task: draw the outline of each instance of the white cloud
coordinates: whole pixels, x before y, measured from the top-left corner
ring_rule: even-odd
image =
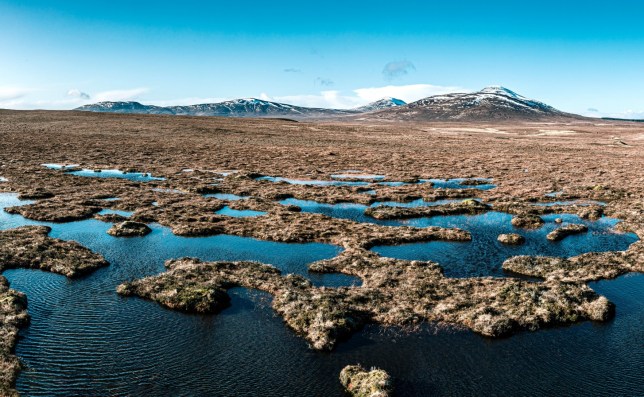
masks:
[[[112,101],[127,101],[131,100],[136,99],[141,95],[147,93],[150,89],[142,87],[140,88],[129,89],[123,90],[114,90],[100,92],[94,95],[95,102]]]
[[[433,95],[440,95],[458,92],[468,92],[472,91],[461,87],[441,86],[426,84],[414,84],[410,85],[392,85],[381,87],[362,88],[354,90],[358,97],[368,102],[372,102],[385,97],[392,97],[403,100],[409,103]]]
[[[0,101],[0,108],[24,110],[43,109],[50,109],[48,110],[57,109],[71,109],[82,105],[88,103],[88,101],[77,97],[71,98],[57,100],[31,100],[28,98],[22,98],[4,101]]]
[[[588,117],[594,117],[598,118],[605,117],[625,119],[631,119],[644,120],[644,110],[638,111],[628,110],[621,112],[604,112],[594,108],[588,108],[586,112],[582,112],[581,115]]]
[[[146,101],[146,104],[149,104],[159,106],[179,106],[200,104],[211,103],[216,103],[228,100],[233,98],[215,97],[187,97],[185,98],[176,99],[170,100],[158,100]]]
[[[318,94],[306,95],[271,96],[265,93],[260,94],[260,99],[286,103],[300,106],[345,109],[366,105],[368,103],[387,97],[395,97],[409,103],[432,95],[438,95],[457,92],[467,92],[472,91],[459,87],[440,86],[425,84],[416,84],[412,85],[390,85],[382,87],[358,88],[347,94],[343,94],[339,91],[335,90],[330,90],[322,91]]]
[[[630,119],[644,119],[644,110],[639,111],[627,110],[627,111],[615,114],[617,116],[613,116],[611,117],[616,117]]]
[[[300,106],[311,107],[334,108],[338,109],[349,108],[360,106],[365,101],[354,95],[341,95],[340,91],[332,90],[325,90],[327,91],[322,91],[318,94],[306,95],[296,95],[278,96],[272,97],[264,93],[261,95],[261,99],[290,104]]]
[[[33,92],[46,93],[43,89],[38,90],[21,88],[7,87],[0,87],[0,108],[17,109],[71,109],[85,104],[90,103],[90,95],[77,89],[68,90],[64,99],[60,99],[60,93],[56,94],[51,92],[49,94],[52,98],[44,99],[33,99]],[[149,91],[147,88],[136,88],[132,89],[103,91],[94,95],[94,101],[98,102],[103,101],[123,101],[132,100]]]
[[[17,87],[10,87],[4,86],[6,87],[0,87],[0,104],[6,101],[10,101],[18,99],[23,97],[33,91],[33,90],[25,88]]]

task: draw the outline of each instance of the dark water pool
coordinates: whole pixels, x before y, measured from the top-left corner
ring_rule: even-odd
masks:
[[[640,369],[644,366],[642,346],[644,314],[644,275],[631,275],[590,285],[617,304],[617,318],[605,324],[588,323],[516,335],[508,339],[490,340],[466,331],[440,330],[428,326],[418,333],[407,334],[370,325],[330,353],[316,353],[307,348],[306,342],[292,333],[270,307],[270,295],[243,289],[231,290],[232,306],[218,315],[192,315],[174,312],[143,299],[119,297],[113,290],[120,282],[161,272],[164,257],[198,256],[204,259],[254,259],[301,270],[308,262],[337,254],[338,248],[321,245],[289,245],[220,236],[204,238],[180,238],[153,224],[153,232],[144,238],[118,239],[105,234],[109,224],[91,220],[53,226],[52,236],[73,239],[106,256],[111,265],[76,281],[58,275],[32,270],[9,270],[4,273],[14,288],[27,293],[32,322],[22,333],[15,352],[28,366],[18,377],[17,388],[23,396],[205,396],[343,396],[337,377],[342,366],[352,363],[382,367],[394,375],[399,396],[521,395],[644,395],[644,384]],[[39,223],[0,211],[0,228]],[[16,196],[0,195],[0,207],[16,204]]]
[[[472,235],[472,242],[455,242],[437,241],[389,246],[376,246],[371,249],[383,256],[411,260],[429,260],[437,262],[443,267],[447,276],[454,277],[491,276],[505,276],[501,266],[504,260],[515,255],[570,256],[588,252],[601,252],[627,249],[629,245],[638,240],[634,233],[620,233],[613,229],[619,220],[605,217],[597,221],[584,220],[575,215],[567,214],[554,214],[542,216],[546,225],[536,230],[519,229],[511,225],[512,215],[493,211],[478,215],[459,215],[416,218],[401,220],[378,220],[365,214],[366,205],[352,203],[324,204],[309,200],[285,199],[280,204],[300,206],[303,212],[319,213],[332,217],[387,226],[404,226],[423,227],[436,226],[450,228],[456,227],[469,231]],[[581,223],[587,225],[590,230],[586,233],[570,236],[558,242],[552,242],[546,239],[546,235],[553,230],[568,223]],[[437,205],[460,200],[442,200],[434,202],[418,200],[407,203],[389,202],[377,202],[371,206],[382,205],[412,207]],[[526,243],[518,246],[505,245],[497,241],[498,235],[503,233],[518,233],[526,237]],[[563,224],[554,223],[556,218],[562,218]]]
[[[440,263],[445,270],[445,274],[451,277],[492,276],[503,276],[502,264],[505,259],[517,255],[561,256],[566,257],[588,252],[598,252],[624,250],[638,238],[634,233],[620,233],[613,229],[619,220],[604,217],[596,221],[584,220],[575,215],[567,214],[554,214],[542,216],[546,223],[540,229],[530,230],[515,228],[510,222],[513,216],[499,212],[488,212],[480,215],[458,215],[411,219],[408,224],[417,227],[437,226],[444,227],[456,227],[469,231],[472,235],[472,241],[459,243],[439,241],[388,246],[376,246],[372,250],[386,257],[414,260],[430,260]],[[546,239],[546,235],[553,230],[568,223],[581,223],[588,226],[588,232],[570,236],[558,242],[553,242]],[[502,244],[496,240],[501,233],[518,233],[524,236],[526,240],[525,244],[516,246]],[[554,223],[556,218],[562,218],[563,224]]]
[[[367,208],[381,205],[399,207],[421,207],[441,205],[462,200],[441,200],[429,202],[420,199],[405,203],[401,202],[389,201],[376,202],[368,206],[354,203],[345,203],[329,204],[321,203],[311,200],[303,200],[292,198],[279,201],[281,205],[294,205],[301,208],[302,212],[317,213],[336,218],[347,219],[363,223],[370,223],[389,226],[394,226],[407,225],[412,221],[408,220],[379,220],[369,216],[364,213]]]
[[[435,188],[458,189],[465,189],[469,188],[481,190],[488,190],[497,186],[492,183],[492,179],[480,178],[455,178],[453,179],[435,179],[421,180],[420,183],[431,182]],[[475,180],[485,182],[487,182],[483,184],[469,185],[463,183],[469,180]]]
[[[344,396],[337,381],[339,370],[349,362],[384,368],[395,378],[398,396],[518,395],[543,396],[561,395],[610,396],[636,396],[644,393],[640,369],[644,364],[641,344],[644,315],[644,275],[633,275],[593,284],[594,288],[617,304],[617,315],[611,322],[600,324],[587,322],[572,326],[519,334],[507,339],[490,340],[466,331],[436,330],[429,326],[412,335],[370,325],[329,354],[312,352],[301,339],[288,330],[270,308],[270,297],[266,294],[240,289],[231,291],[232,306],[216,316],[188,315],[167,310],[151,302],[131,298],[99,299],[82,302],[59,293],[70,288],[65,277],[40,272],[8,271],[14,287],[31,294],[30,305],[33,323],[23,333],[16,352],[30,367],[18,379],[18,391],[27,396],[94,396],[117,395],[174,396]]]

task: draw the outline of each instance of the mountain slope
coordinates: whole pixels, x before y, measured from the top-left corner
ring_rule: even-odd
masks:
[[[167,108],[177,115],[206,116],[250,117],[290,117],[295,118],[318,117],[342,115],[351,112],[344,110],[302,107],[252,98],[248,99],[237,99],[218,103],[193,105],[187,106],[173,106]]]
[[[407,105],[375,112],[369,115],[367,119],[405,120],[416,121],[465,121],[508,120],[522,119],[531,120],[555,118],[581,117],[562,112],[542,102],[526,98],[504,87],[492,86],[473,93],[458,93],[433,96],[422,99]]]
[[[73,110],[97,112],[118,113],[151,114],[172,114],[172,112],[166,108],[150,105],[144,105],[138,102],[128,101],[129,102],[120,101],[116,102],[106,101],[93,104],[85,105]]]
[[[137,102],[103,102],[82,106],[76,109],[80,111],[126,113],[202,116],[247,117],[259,118],[264,117],[287,117],[296,119],[340,117],[368,112],[402,105],[406,102],[393,98],[385,98],[356,109],[332,109],[303,107],[252,98],[247,99],[237,99],[218,103],[163,107],[144,105]]]
[[[394,107],[403,106],[407,103],[397,98],[387,97],[389,98],[384,98],[368,104],[363,106],[352,109],[354,111],[359,113],[363,113],[375,111]]]

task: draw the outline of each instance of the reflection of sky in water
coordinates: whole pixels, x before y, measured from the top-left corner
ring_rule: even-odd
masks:
[[[266,214],[266,212],[250,210],[239,210],[233,209],[225,205],[224,207],[217,211],[216,210],[216,214],[221,215],[233,217],[254,217],[261,216]]]
[[[489,275],[504,276],[501,266],[504,260],[515,255],[530,255],[567,257],[589,252],[598,252],[624,250],[638,238],[635,234],[615,232],[614,227],[618,220],[611,218],[602,218],[596,221],[584,220],[575,215],[565,214],[554,214],[541,216],[546,222],[544,226],[536,230],[519,229],[511,225],[512,215],[498,212],[490,212],[479,215],[458,215],[411,219],[406,223],[410,226],[421,227],[435,226],[460,228],[469,231],[472,235],[472,241],[460,243],[438,241],[390,246],[374,246],[373,250],[384,256],[412,260],[429,260],[437,262],[444,268],[447,276],[458,277],[481,276]],[[581,223],[588,226],[589,232],[570,236],[558,242],[551,242],[545,238],[548,233],[567,223]],[[496,240],[501,233],[519,233],[527,239],[523,245],[513,246],[500,243]],[[557,218],[562,218],[564,223],[560,225],[553,222]]]
[[[221,199],[219,200],[235,201],[249,198],[249,196],[241,196],[233,194],[223,193],[217,193],[213,194],[206,194],[203,196],[207,197]]]

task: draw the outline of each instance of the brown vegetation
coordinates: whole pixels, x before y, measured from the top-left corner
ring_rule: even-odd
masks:
[[[387,397],[393,395],[393,387],[391,378],[387,372],[381,369],[373,368],[368,371],[359,365],[348,365],[343,368],[340,374],[340,381],[344,388],[351,396],[360,397]]]
[[[294,123],[282,120],[262,120],[50,112],[0,111],[0,169],[9,182],[0,183],[0,190],[18,192],[36,203],[7,210],[32,219],[59,222],[90,218],[104,208],[134,211],[131,221],[161,223],[181,235],[231,234],[285,242],[315,241],[336,244],[346,249],[339,257],[311,265],[311,270],[361,276],[364,285],[354,288],[316,288],[300,277],[281,275],[258,264],[208,264],[178,261],[161,275],[133,282],[119,292],[145,296],[177,309],[192,311],[216,311],[228,304],[225,290],[232,284],[265,290],[274,295],[273,306],[292,329],[305,336],[315,348],[328,348],[365,322],[411,326],[423,321],[439,321],[465,326],[484,335],[497,336],[520,330],[587,319],[605,320],[612,314],[612,305],[582,283],[642,269],[644,250],[641,240],[624,252],[581,255],[573,258],[510,258],[503,269],[547,280],[541,283],[511,279],[480,278],[458,279],[445,278],[438,264],[382,258],[366,249],[373,245],[440,239],[461,241],[469,239],[469,233],[458,229],[390,227],[364,224],[303,213],[273,202],[289,197],[326,203],[353,202],[367,205],[377,201],[403,201],[477,197],[494,210],[513,214],[522,226],[541,226],[541,214],[574,213],[585,219],[597,219],[604,214],[625,220],[618,227],[644,238],[644,178],[644,124],[582,120],[560,122],[428,123]],[[413,182],[402,186],[306,186],[255,180],[260,175],[329,180],[332,174],[351,169],[386,175],[386,180]],[[37,243],[43,234],[31,231],[6,243],[20,266],[38,267],[71,275],[84,272],[85,266],[67,267],[61,260],[20,254],[12,246],[62,247],[62,242]],[[72,164],[91,169],[112,168],[150,172],[167,180],[143,183],[116,179],[78,177],[40,166],[49,162]],[[413,184],[420,179],[493,177],[496,189],[435,189],[429,184]],[[260,218],[230,218],[213,213],[224,206],[269,212]],[[533,204],[557,200],[601,200],[608,205],[557,205],[544,208]],[[253,197],[247,201],[231,202],[201,196],[215,191]],[[392,211],[403,216],[427,216],[426,210],[373,209],[374,214]],[[439,208],[466,213],[489,210],[471,202],[472,208],[461,204]],[[569,135],[543,134],[544,129],[576,131]],[[76,250],[70,250],[74,264],[80,256]],[[544,194],[562,190],[555,199]],[[223,178],[219,171],[238,171]],[[616,134],[625,145],[614,145]],[[102,200],[118,196],[118,201]]]
[[[437,264],[430,262],[408,261],[383,258],[367,250],[346,250],[337,257],[312,264],[310,270],[320,272],[340,272],[363,278],[363,286],[335,288],[316,287],[300,276],[292,275],[282,276],[279,271],[271,266],[253,262],[202,262],[197,259],[170,260],[166,264],[167,272],[120,285],[117,291],[124,295],[136,295],[156,301],[169,308],[192,312],[215,313],[228,304],[227,289],[237,286],[262,290],[274,294],[273,307],[293,330],[306,338],[315,350],[331,350],[339,339],[344,339],[368,321],[390,326],[414,326],[424,321],[439,321],[467,327],[478,333],[492,337],[503,336],[522,329],[535,330],[544,326],[574,322],[585,319],[604,321],[612,316],[612,304],[584,285],[560,283],[533,283],[514,279],[476,278],[458,279],[446,278]]]
[[[558,228],[549,233],[546,238],[551,241],[558,241],[570,235],[572,235],[587,232],[589,228],[585,225],[581,224],[571,224]]]
[[[115,224],[106,232],[115,237],[129,237],[144,236],[150,233],[152,230],[144,223],[130,221],[125,221]]]

